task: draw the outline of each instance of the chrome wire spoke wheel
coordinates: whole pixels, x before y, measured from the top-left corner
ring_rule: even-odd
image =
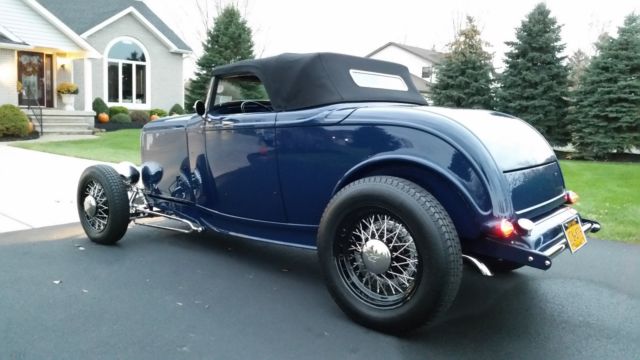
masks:
[[[89,238],[94,242],[107,245],[114,244],[124,236],[130,219],[130,211],[128,189],[120,174],[112,167],[105,165],[95,165],[87,168],[82,174],[78,183],[76,202],[81,225]]]
[[[372,209],[347,221],[343,229],[343,234],[347,236],[337,250],[336,262],[340,275],[351,292],[361,300],[370,305],[381,308],[393,308],[401,305],[410,298],[417,284],[420,262],[414,239],[402,221],[392,215],[376,209]]]
[[[318,235],[318,255],[327,286],[334,300],[347,315],[362,325],[381,331],[396,333],[412,330],[430,321],[446,310],[453,300],[458,289],[462,269],[461,252],[455,226],[441,204],[428,192],[413,182],[393,176],[371,176],[354,181],[338,192],[327,206],[321,220]]]
[[[83,205],[85,218],[91,227],[98,232],[102,232],[107,225],[109,217],[109,209],[107,197],[104,189],[100,183],[92,180],[86,184],[84,192]]]

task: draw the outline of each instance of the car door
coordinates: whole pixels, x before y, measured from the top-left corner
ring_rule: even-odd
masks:
[[[219,213],[247,219],[274,222],[285,222],[286,217],[279,187],[276,152],[274,147],[276,113],[271,110],[266,91],[257,77],[249,75],[242,75],[219,79],[214,82],[214,90],[205,125],[205,141],[206,155],[213,181],[213,191],[207,198],[205,206]]]

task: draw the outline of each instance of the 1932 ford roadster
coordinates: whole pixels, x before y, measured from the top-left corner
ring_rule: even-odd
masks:
[[[545,139],[527,123],[508,115],[490,111],[430,107],[415,88],[406,67],[392,63],[337,54],[321,53],[313,54],[285,54],[269,58],[242,61],[215,69],[206,103],[196,102],[194,115],[164,118],[145,125],[141,135],[142,167],[122,163],[117,169],[103,165],[89,167],[80,178],[77,200],[81,223],[91,241],[112,245],[123,237],[130,221],[158,215],[181,223],[172,229],[187,232],[204,230],[317,250],[323,274],[332,297],[346,314],[365,326],[384,331],[403,331],[418,327],[446,310],[456,295],[461,278],[463,257],[488,276],[493,271],[509,271],[525,265],[545,270],[551,267],[553,258],[568,248],[574,252],[587,242],[584,233],[598,231],[600,224],[583,218],[569,205],[577,200],[575,193],[566,190],[558,161]]]

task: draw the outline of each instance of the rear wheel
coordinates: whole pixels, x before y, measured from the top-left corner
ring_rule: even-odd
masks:
[[[125,233],[129,222],[129,209],[127,189],[125,184],[114,168],[104,165],[95,165],[86,169],[81,176],[78,187],[77,196],[77,207],[80,221],[85,232],[92,241],[102,244],[112,244],[120,240]]]
[[[459,241],[451,219],[437,200],[429,193],[414,183],[395,177],[377,176],[359,180],[347,186],[334,197],[323,214],[318,235],[318,251],[321,265],[329,291],[334,299],[344,312],[358,323],[381,331],[400,332],[417,328],[446,310],[454,299],[460,283],[462,265]]]

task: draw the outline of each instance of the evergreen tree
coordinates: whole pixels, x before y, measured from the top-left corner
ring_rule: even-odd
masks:
[[[567,113],[568,109],[568,85],[567,81],[568,71],[563,64],[564,57],[560,55],[565,45],[560,43],[561,39],[560,32],[561,28],[554,17],[550,17],[550,10],[541,2],[531,11],[516,30],[516,41],[505,43],[512,49],[506,53],[505,70],[500,78],[500,87],[497,93],[498,106],[499,110],[519,117],[527,121],[542,133],[551,144],[558,145],[566,145],[571,139],[571,133],[568,127]]]
[[[191,111],[193,104],[196,100],[204,100],[212,77],[213,68],[217,66],[228,64],[240,60],[254,58],[252,33],[245,20],[238,9],[231,5],[224,8],[214,20],[214,26],[207,33],[207,38],[203,44],[203,55],[198,59],[197,64],[196,76],[191,82],[190,86],[186,90],[185,109]]]
[[[480,32],[472,17],[467,17],[466,27],[460,30],[449,47],[450,52],[446,55],[443,62],[436,66],[437,81],[432,88],[432,97],[435,105],[454,107],[493,109],[494,103],[492,86],[493,82],[493,76],[492,55],[483,49],[485,44],[481,39]]]
[[[575,110],[571,116],[575,133],[574,144],[583,155],[592,158],[600,158],[611,152],[624,151],[634,147],[640,147],[640,15],[631,14],[626,18],[623,26],[618,29],[618,36],[614,38],[608,37],[600,40],[598,44],[598,53],[591,61],[585,72],[575,93]]]

